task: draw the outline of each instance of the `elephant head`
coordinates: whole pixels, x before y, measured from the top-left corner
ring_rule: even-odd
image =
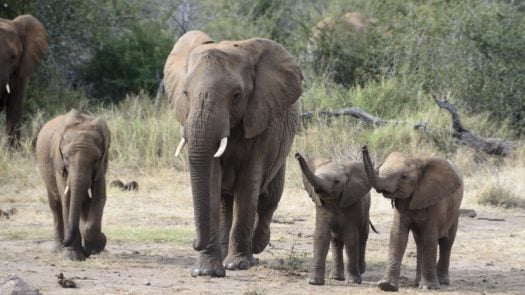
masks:
[[[0,19],[0,109],[7,105],[7,128],[8,144],[12,145],[19,135],[19,124],[21,119],[23,103],[29,75],[45,54],[47,50],[49,42],[48,35],[42,24],[35,18],[30,15],[21,15],[12,20]]]
[[[377,192],[382,193],[384,197],[392,199],[409,199],[409,208],[413,210],[421,209],[429,207],[450,196],[461,186],[461,179],[451,165],[446,160],[434,157],[408,157],[403,154],[398,152],[394,152],[388,155],[384,162],[376,171],[370,158],[367,147],[363,146],[362,150],[365,169],[368,179]]]
[[[209,222],[210,184],[212,180],[212,163],[218,163],[218,159],[227,149],[227,141],[233,130],[239,135],[236,140],[250,140],[265,132],[273,119],[285,116],[290,107],[300,97],[302,75],[298,66],[294,63],[291,55],[279,44],[267,39],[253,39],[242,41],[224,41],[217,44],[204,33],[199,31],[191,31],[182,36],[176,43],[165,64],[164,77],[166,92],[174,104],[176,116],[182,127],[182,147],[187,141],[197,236],[193,246],[197,250],[202,250],[209,242],[210,226]]]
[[[342,163],[336,163],[330,160],[321,158],[314,158],[307,162],[298,152],[295,156],[299,162],[303,175],[303,180],[309,194],[317,206],[322,206],[322,201],[333,200],[337,201],[340,208],[345,208],[350,206],[368,193],[371,187],[364,172],[363,167],[357,163],[352,162]]]
[[[63,176],[66,180],[65,199],[69,199],[69,213],[67,227],[63,244],[67,247],[72,245],[79,233],[79,221],[83,203],[87,202],[89,198],[99,198],[105,195],[105,175],[108,163],[108,151],[110,143],[110,132],[104,120],[100,118],[95,118],[83,115],[76,110],[72,110],[65,116],[63,130],[59,145],[59,154],[55,157],[59,164],[57,166],[61,168]],[[98,246],[94,248],[104,248]]]

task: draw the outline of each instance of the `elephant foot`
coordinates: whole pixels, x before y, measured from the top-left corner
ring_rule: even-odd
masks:
[[[65,248],[64,257],[69,260],[76,261],[84,261],[86,258],[87,257],[83,250],[84,249],[77,249],[69,248]]]
[[[84,243],[84,247],[85,251],[88,255],[95,254],[96,254],[104,250],[106,243],[107,240],[105,235],[103,234],[105,233],[101,233],[95,238],[93,238],[85,239]]]
[[[450,283],[448,274],[444,275],[438,275],[438,280],[440,284],[445,285],[449,285]]]
[[[314,285],[325,285],[324,274],[316,274],[312,273],[311,275],[310,273],[309,281],[308,279],[309,284]]]
[[[259,223],[258,223],[254,232],[254,234],[252,242],[252,250],[254,254],[258,254],[262,252],[269,243],[271,234],[269,226],[267,224]]]
[[[437,281],[435,282],[427,282],[421,281],[419,285],[419,288],[425,290],[436,290],[440,289],[440,285]]]
[[[382,279],[378,284],[379,289],[380,289],[383,291],[398,291],[399,289],[399,288],[398,284],[396,284],[390,281]]]
[[[331,279],[340,281],[344,281],[345,279],[344,273],[340,271],[336,271],[334,270],[330,273],[329,278]]]
[[[231,270],[246,270],[250,268],[256,264],[256,262],[255,258],[251,255],[248,257],[244,256],[232,257],[228,256],[224,261],[224,265],[226,269]]]
[[[200,257],[197,265],[192,268],[191,275],[193,277],[201,276],[220,277],[225,277],[226,272],[220,260],[213,257]]]
[[[362,283],[362,279],[360,275],[358,274],[352,274],[348,273],[347,276],[346,282],[349,283],[360,284]]]

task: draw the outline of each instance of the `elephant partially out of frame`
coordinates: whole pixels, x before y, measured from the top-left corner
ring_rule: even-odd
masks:
[[[459,210],[463,194],[463,182],[462,177],[456,169],[446,160],[436,157],[408,157],[401,153],[395,152],[388,155],[383,164],[375,171],[366,146],[364,146],[362,152],[366,172],[372,186],[385,197],[391,199],[395,210],[394,220],[391,228],[387,266],[383,277],[378,285],[381,290],[388,291],[397,291],[399,287],[399,279],[401,263],[406,246],[409,232],[412,231],[417,247],[417,266],[415,283],[422,289],[439,289],[441,284],[449,284],[449,262],[458,224]],[[436,265],[438,244],[439,246],[439,260]]]
[[[20,131],[23,112],[23,108],[29,76],[39,62],[46,54],[49,42],[48,35],[44,27],[37,19],[30,15],[22,15],[10,20],[0,18],[0,111],[6,108],[6,121],[7,145],[12,148],[18,144],[20,137]]]
[[[241,41],[226,41],[215,43],[205,32],[191,31],[182,36],[175,44],[165,64],[164,77],[166,93],[173,103],[176,117],[181,126],[182,140],[176,155],[187,142],[196,231],[196,238],[192,245],[199,253],[198,262],[192,270],[192,276],[206,275],[220,277],[225,276],[225,268],[230,270],[247,269],[255,264],[254,254],[261,253],[270,241],[270,222],[283,192],[286,157],[290,150],[299,122],[298,98],[301,94],[302,74],[292,57],[279,43],[265,39],[252,39]]]
[[[370,187],[362,162],[347,161],[339,163],[323,158],[312,158],[308,162],[298,153],[294,156],[298,159],[303,175],[304,187],[316,205],[316,223],[314,237],[314,248],[309,283],[315,285],[324,285],[326,259],[331,240],[332,260],[333,268],[329,278],[360,284],[362,280],[361,275],[366,271],[365,252],[369,231]],[[343,262],[343,249],[346,249],[347,262],[345,266]]]
[[[105,176],[108,165],[108,152],[110,144],[110,130],[103,119],[82,114],[73,109],[66,114],[57,117],[51,120],[44,125],[38,135],[36,146],[36,153],[39,170],[46,186],[50,206],[54,220],[54,232],[55,250],[60,251],[64,246],[66,251],[66,257],[72,260],[83,260],[88,256],[102,251],[106,244],[106,237],[101,230],[101,223],[106,197],[106,185]]]

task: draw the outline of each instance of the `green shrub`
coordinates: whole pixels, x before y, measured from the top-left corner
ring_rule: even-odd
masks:
[[[476,197],[479,204],[502,208],[506,209],[513,208],[525,208],[525,200],[516,195],[512,190],[506,187],[499,185],[486,186],[486,187],[479,191]]]
[[[134,24],[128,32],[124,33],[121,37],[108,36],[94,53],[92,58],[83,67],[83,77],[87,83],[91,85],[91,95],[115,102],[122,100],[127,93],[137,93],[142,90],[151,95],[155,93],[161,78],[165,60],[173,45],[174,41],[165,34],[159,24],[147,22]]]

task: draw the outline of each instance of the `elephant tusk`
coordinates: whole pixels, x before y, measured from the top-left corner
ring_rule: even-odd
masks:
[[[177,148],[175,153],[175,157],[177,157],[181,154],[180,153],[184,147],[186,143],[186,141],[184,137],[183,137],[180,142]]]
[[[8,83],[6,85],[6,90],[9,95],[10,93],[10,87]]]
[[[228,137],[223,137],[221,140],[220,145],[217,151],[214,156],[214,158],[218,158],[222,156],[227,146]]]
[[[69,186],[67,185],[64,192],[64,195],[67,195],[69,191]]]
[[[90,189],[89,187],[88,192],[88,196],[91,200],[92,196],[91,187]]]

